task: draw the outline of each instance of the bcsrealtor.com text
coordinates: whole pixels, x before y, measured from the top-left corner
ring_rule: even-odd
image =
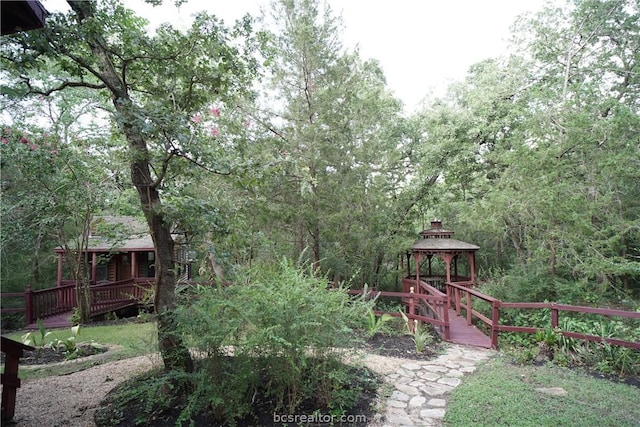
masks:
[[[367,419],[366,415],[357,415],[345,414],[341,415],[321,414],[316,413],[312,414],[279,414],[273,413],[273,423],[315,424],[322,425],[333,425],[343,423],[351,424],[356,423],[366,423]]]

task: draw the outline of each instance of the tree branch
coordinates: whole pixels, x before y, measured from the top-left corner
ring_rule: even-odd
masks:
[[[49,89],[44,91],[33,87],[29,78],[25,76],[19,77],[23,80],[29,90],[28,93],[41,95],[48,96],[53,93],[59,91],[63,90],[68,87],[83,87],[93,89],[103,89],[107,86],[103,84],[95,84],[79,81],[81,82],[65,81],[61,85]]]

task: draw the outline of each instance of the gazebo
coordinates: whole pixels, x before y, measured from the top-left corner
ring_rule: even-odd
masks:
[[[415,241],[410,252],[406,252],[407,272],[407,281],[403,281],[403,292],[408,292],[413,283],[418,284],[423,282],[445,293],[446,283],[451,282],[467,286],[473,286],[476,281],[476,275],[475,254],[479,247],[475,245],[452,238],[454,231],[443,229],[441,220],[435,219],[431,222],[430,229],[420,232],[421,238]],[[421,293],[420,284],[415,291]]]

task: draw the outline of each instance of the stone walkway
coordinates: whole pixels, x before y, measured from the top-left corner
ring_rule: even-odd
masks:
[[[490,358],[495,353],[488,349],[449,344],[445,353],[433,360],[404,362],[392,372],[385,375],[385,381],[392,385],[393,390],[386,403],[385,417],[382,421],[382,426],[387,427],[412,426],[441,426],[446,409],[447,397],[451,390],[460,384],[464,375],[475,371],[478,363]]]

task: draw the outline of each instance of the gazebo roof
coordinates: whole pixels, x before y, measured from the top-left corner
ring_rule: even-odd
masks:
[[[412,248],[415,251],[437,251],[441,252],[452,251],[475,251],[481,248],[480,247],[472,244],[454,239],[447,238],[445,239],[434,239],[423,238],[416,240]]]
[[[414,251],[428,251],[439,252],[462,251],[476,251],[481,247],[465,242],[450,237],[455,233],[450,230],[446,230],[442,228],[442,222],[436,218],[435,220],[431,221],[431,228],[420,233],[422,237],[414,242],[412,249]]]

